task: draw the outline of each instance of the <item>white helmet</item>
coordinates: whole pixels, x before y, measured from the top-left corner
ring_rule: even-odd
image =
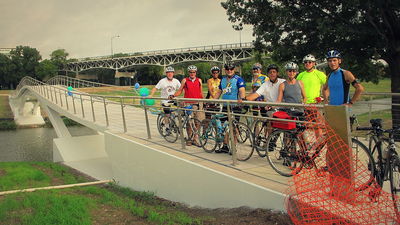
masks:
[[[213,71],[216,71],[220,72],[220,68],[217,66],[213,66],[210,70],[212,74]]]
[[[188,66],[187,70],[190,71],[192,70],[197,71],[197,67],[195,65],[192,65]]]
[[[303,63],[308,61],[315,62],[316,60],[314,56],[310,54],[306,55],[303,59]]]
[[[293,62],[290,62],[285,65],[285,70],[294,70],[298,71],[298,65],[297,64]]]
[[[175,72],[174,68],[170,66],[168,66],[167,68],[166,66],[165,72]]]

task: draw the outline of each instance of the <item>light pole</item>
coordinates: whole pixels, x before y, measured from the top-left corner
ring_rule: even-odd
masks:
[[[111,58],[113,58],[113,40],[114,38],[118,38],[121,36],[118,35],[114,35],[116,36],[112,36],[111,39]]]

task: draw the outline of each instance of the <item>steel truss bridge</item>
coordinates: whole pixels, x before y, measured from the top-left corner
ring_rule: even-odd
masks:
[[[238,43],[234,44],[213,45],[198,47],[184,48],[143,52],[128,54],[128,56],[114,58],[110,55],[90,58],[81,59],[76,62],[67,63],[64,70],[79,73],[77,72],[97,68],[106,68],[116,70],[116,71],[138,65],[152,65],[165,66],[172,65],[184,62],[197,61],[206,61],[223,63],[227,61],[238,61],[247,60],[253,57],[254,53],[253,51],[254,47],[253,43]]]

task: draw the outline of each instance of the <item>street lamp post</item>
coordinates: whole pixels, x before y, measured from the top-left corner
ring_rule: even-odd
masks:
[[[111,39],[111,58],[113,58],[113,40],[114,38],[118,38],[121,36],[118,35],[114,35],[116,36],[112,36]]]

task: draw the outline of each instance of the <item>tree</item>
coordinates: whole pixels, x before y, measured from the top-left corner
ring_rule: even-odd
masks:
[[[12,76],[13,66],[11,61],[10,58],[3,54],[0,54],[0,89],[7,88],[7,89],[13,87],[10,87],[10,81],[12,80]]]
[[[35,69],[36,74],[38,79],[43,80],[47,80],[52,77],[57,75],[58,69],[57,65],[53,62],[50,60],[46,59],[46,60],[41,61],[37,67]]]
[[[345,1],[333,0],[250,0],[228,0],[220,4],[226,9],[230,20],[236,29],[240,29],[246,23],[254,26],[253,33],[256,37],[256,48],[260,49],[265,48],[273,53],[273,58],[283,61],[295,60],[299,61],[305,55],[310,53],[322,58],[325,52],[331,49],[338,49],[343,55],[346,68],[351,70],[360,77],[366,80],[378,81],[380,77],[376,75],[382,69],[372,62],[382,58],[388,63],[392,84],[391,89],[393,93],[400,93],[400,67],[400,1],[386,0],[349,0]],[[393,112],[400,110],[399,106],[392,106],[393,123],[400,123],[400,116]],[[392,103],[400,104],[400,98],[392,97]]]
[[[11,61],[13,66],[13,73],[12,80],[10,81],[14,87],[19,82],[22,77],[26,76],[30,76],[37,79],[35,67],[36,68],[39,64],[40,59],[41,61],[41,56],[38,50],[35,49],[28,46],[18,46],[10,52]]]
[[[50,54],[50,61],[56,66],[58,70],[62,70],[67,62],[67,58],[69,54],[65,49],[58,49],[54,51]]]

